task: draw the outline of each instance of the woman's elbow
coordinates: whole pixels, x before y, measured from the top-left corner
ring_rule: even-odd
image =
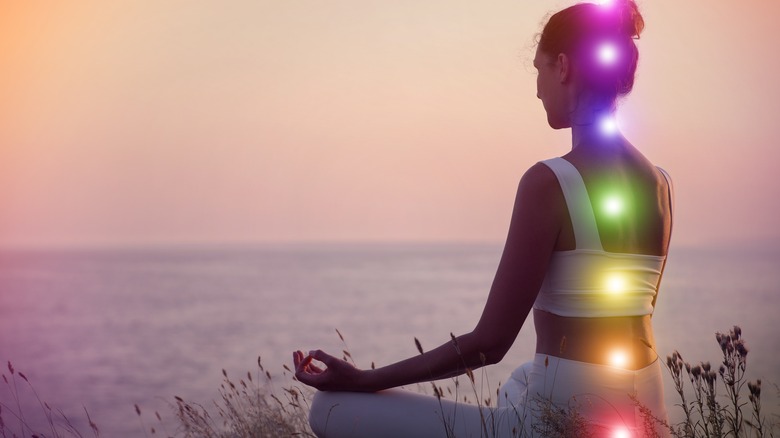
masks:
[[[510,346],[498,345],[500,346],[494,346],[490,348],[486,349],[487,350],[481,354],[484,355],[484,365],[491,365],[499,363],[504,357],[508,351]]]
[[[479,360],[479,365],[492,365],[500,362],[509,350],[512,344],[511,342],[506,342],[491,336],[481,336],[478,332],[474,332],[477,347],[475,352]]]

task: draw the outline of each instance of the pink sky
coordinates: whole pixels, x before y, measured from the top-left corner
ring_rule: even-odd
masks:
[[[336,240],[503,240],[518,180],[525,169],[539,160],[567,152],[570,132],[550,130],[535,92],[532,39],[545,15],[573,2],[541,0],[479,2],[443,0],[228,1],[86,0],[82,2],[0,1],[0,245],[21,246]],[[677,188],[676,244],[777,239],[779,142],[772,136],[780,110],[780,43],[775,22],[780,4],[766,1],[658,0],[640,2],[648,26],[639,43],[642,55],[636,89],[619,110],[622,130],[649,158],[671,172]]]

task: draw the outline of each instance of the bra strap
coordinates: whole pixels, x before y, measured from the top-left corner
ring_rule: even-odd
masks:
[[[667,243],[667,252],[671,241],[671,236],[674,223],[675,201],[672,180],[669,174],[663,169],[657,166],[657,168],[663,176],[666,181],[668,189],[668,196],[670,208],[671,223],[669,235]],[[655,308],[656,301],[658,296],[658,292],[663,275],[660,275],[656,284],[656,293],[652,301],[652,307]],[[668,256],[665,257],[661,268],[661,272],[664,273]]]
[[[670,212],[672,215],[672,226],[673,224],[673,217],[675,209],[675,202],[673,185],[672,180],[668,172],[661,168],[662,167],[657,167],[657,168],[663,176],[666,181],[668,189],[668,194],[670,206]]]
[[[564,196],[571,219],[577,249],[591,249],[603,251],[592,205],[583,180],[578,170],[568,161],[559,157],[541,161],[554,172],[558,180]]]

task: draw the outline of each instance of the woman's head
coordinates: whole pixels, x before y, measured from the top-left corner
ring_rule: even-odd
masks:
[[[584,93],[603,104],[612,105],[617,97],[628,94],[632,90],[639,54],[633,39],[638,38],[644,27],[642,16],[633,0],[613,0],[602,4],[586,3],[575,4],[552,15],[544,27],[539,39],[535,66],[539,69],[540,75],[538,92],[548,110],[561,104],[561,99],[566,99],[560,92],[544,82],[576,83],[578,94]],[[547,67],[545,72],[539,67]]]

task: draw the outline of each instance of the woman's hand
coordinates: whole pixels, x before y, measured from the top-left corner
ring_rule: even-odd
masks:
[[[320,350],[315,350],[304,356],[303,352],[297,351],[293,353],[293,360],[295,368],[295,377],[301,382],[323,391],[371,391],[362,386],[361,378],[364,372],[345,361],[332,356]],[[324,369],[313,363],[313,359],[325,365]]]

